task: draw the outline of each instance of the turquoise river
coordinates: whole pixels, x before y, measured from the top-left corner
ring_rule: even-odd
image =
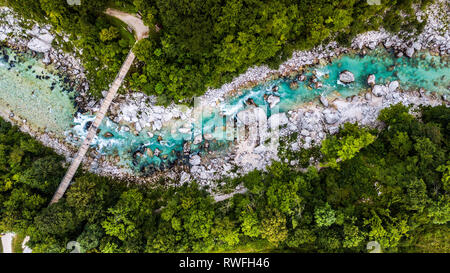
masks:
[[[320,96],[352,96],[368,89],[366,79],[369,74],[375,74],[377,85],[396,80],[400,82],[403,89],[413,89],[423,88],[428,91],[441,94],[449,93],[450,85],[449,57],[433,56],[426,52],[420,52],[412,58],[403,57],[397,58],[392,54],[383,49],[376,49],[366,55],[350,54],[336,58],[330,63],[307,67],[303,72],[304,80],[300,82],[299,77],[283,78],[268,81],[249,89],[243,90],[242,94],[227,99],[212,111],[206,111],[193,123],[191,132],[184,134],[172,129],[174,125],[162,127],[161,131],[150,133],[145,129],[136,135],[121,124],[105,119],[99,129],[99,133],[92,145],[101,155],[114,157],[119,165],[123,166],[131,172],[148,173],[166,168],[174,164],[187,163],[189,156],[183,153],[183,146],[190,145],[190,154],[211,151],[226,151],[233,142],[223,138],[224,131],[220,129],[228,119],[233,120],[238,112],[244,109],[251,100],[266,111],[267,116],[271,115],[270,107],[264,98],[270,95],[280,96],[278,108],[281,113],[297,108],[303,103],[316,100]],[[4,47],[0,55],[0,107],[6,107],[30,123],[37,129],[55,133],[74,145],[80,145],[94,116],[76,113],[77,108],[74,99],[76,93],[70,85],[66,77],[59,75],[47,68],[36,58],[24,53],[15,53]],[[348,84],[339,83],[339,73],[345,70],[351,71],[355,77],[355,82]],[[194,145],[191,140],[199,133],[212,135],[214,139]],[[274,86],[279,87],[275,93]]]

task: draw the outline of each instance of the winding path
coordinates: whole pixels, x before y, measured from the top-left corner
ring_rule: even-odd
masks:
[[[109,8],[105,11],[105,14],[109,15],[118,19],[122,21],[132,28],[134,30],[137,42],[138,41],[148,37],[149,33],[149,28],[144,24],[142,20],[133,15],[117,10]]]
[[[95,137],[97,133],[97,130],[100,125],[119,89],[135,58],[135,55],[131,49],[128,55],[111,86],[106,96],[103,101],[94,121],[89,129],[87,136],[80,147],[67,172],[62,180],[51,201],[50,205],[59,201],[63,196],[74,176],[88,150],[92,141]],[[132,15],[116,10],[108,8],[105,13],[111,16],[115,17],[124,22],[134,30],[136,38],[136,42],[149,36],[149,28],[145,26],[142,20]]]

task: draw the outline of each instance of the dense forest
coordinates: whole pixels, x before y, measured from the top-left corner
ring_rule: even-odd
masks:
[[[321,146],[293,153],[286,144],[279,149],[282,162],[275,162],[265,171],[255,171],[236,179],[225,180],[227,187],[232,188],[239,184],[245,185],[249,191],[216,204],[210,194],[193,182],[178,187],[150,185],[127,185],[123,182],[80,172],[62,200],[50,207],[46,207],[64,171],[61,158],[8,123],[0,120],[0,231],[12,231],[32,236],[29,245],[35,252],[69,252],[66,246],[69,241],[78,241],[83,252],[316,252],[365,252],[368,241],[377,241],[385,252],[450,252],[450,163],[449,159],[450,131],[450,108],[445,106],[425,107],[414,110],[400,104],[380,111],[379,119],[386,125],[381,129],[362,128],[356,124],[345,124],[338,134],[328,136]],[[307,166],[311,155],[321,162],[316,166]],[[284,159],[298,159],[298,165],[294,166],[284,163]]]
[[[81,5],[69,5],[67,0],[3,0],[24,18],[32,19],[39,22],[52,24],[58,33],[70,34],[71,43],[65,43],[66,51],[75,46],[83,51],[82,57],[85,67],[89,72],[92,94],[98,97],[113,79],[130,47],[134,44],[133,38],[119,21],[110,18],[102,13],[107,6],[134,13],[139,11],[144,22],[157,31],[152,32],[149,38],[142,40],[133,47],[140,62],[128,76],[128,89],[158,95],[158,99],[161,104],[167,104],[174,100],[189,103],[192,97],[203,94],[208,87],[218,87],[253,65],[267,64],[272,67],[276,67],[283,61],[290,57],[294,50],[307,49],[333,39],[347,45],[351,38],[362,32],[383,27],[390,31],[397,32],[402,29],[412,33],[421,30],[426,22],[417,22],[412,7],[413,3],[424,9],[432,0],[381,0],[379,5],[372,5],[366,0],[268,0],[127,0],[121,1],[99,0],[94,1],[80,0]]]

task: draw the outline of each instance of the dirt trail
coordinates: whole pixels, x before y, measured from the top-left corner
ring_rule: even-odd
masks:
[[[105,11],[106,14],[116,18],[122,21],[132,28],[134,30],[137,42],[138,41],[148,37],[149,33],[149,27],[144,24],[142,20],[135,16],[121,11],[109,8]]]

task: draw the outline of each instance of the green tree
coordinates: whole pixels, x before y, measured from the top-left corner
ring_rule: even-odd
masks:
[[[375,137],[366,129],[360,129],[357,125],[353,124],[346,123],[337,136],[332,136],[325,139],[322,144],[321,151],[324,157],[325,165],[331,167],[338,168],[338,162],[339,162],[351,159],[362,149],[375,141]]]
[[[328,203],[323,204],[325,205],[315,208],[314,213],[315,221],[317,226],[320,227],[327,227],[335,223],[336,219],[336,214],[335,212]]]
[[[119,36],[119,31],[116,27],[112,26],[107,29],[102,29],[99,35],[100,35],[100,40],[104,42],[106,42],[114,40],[118,38]]]
[[[284,215],[277,210],[271,209],[264,213],[265,217],[261,220],[261,236],[272,244],[276,246],[285,241],[288,235],[288,231],[286,225],[286,219]]]

